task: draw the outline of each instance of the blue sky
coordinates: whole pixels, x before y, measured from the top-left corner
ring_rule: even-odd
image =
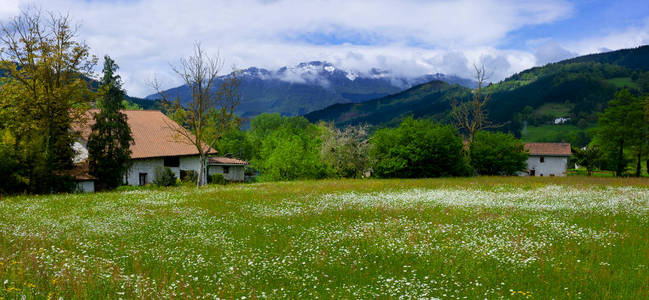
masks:
[[[649,44],[649,5],[646,1],[580,1],[548,0],[542,1],[480,0],[435,1],[419,0],[206,0],[181,1],[159,0],[41,0],[0,0],[0,21],[6,21],[28,5],[66,13],[81,26],[79,37],[87,42],[98,57],[108,54],[118,62],[129,95],[143,96],[153,92],[147,83],[156,78],[171,88],[179,83],[171,71],[170,65],[191,54],[192,44],[198,40],[212,53],[220,53],[227,66],[234,65],[239,68],[254,66],[272,69],[313,60],[326,60],[341,68],[364,72],[376,66],[407,77],[436,72],[470,77],[472,64],[483,62],[494,74],[491,80],[496,81],[527,68],[579,55]]]

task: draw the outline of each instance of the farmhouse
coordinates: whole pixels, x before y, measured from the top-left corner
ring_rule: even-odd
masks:
[[[182,179],[193,171],[197,174],[200,167],[200,158],[196,147],[182,139],[176,131],[184,129],[161,112],[153,110],[122,110],[127,117],[128,124],[131,129],[134,142],[130,147],[131,151],[132,164],[124,179],[124,183],[130,185],[146,185],[153,181],[156,168],[167,167],[173,171],[177,178]],[[81,165],[88,159],[87,142],[95,118],[91,117],[86,125],[75,129],[80,133],[80,137],[73,147],[76,151],[75,163]],[[83,191],[91,191],[88,181],[84,182],[84,187],[80,186],[78,177],[78,188]],[[89,110],[89,116],[94,116],[99,110]],[[226,170],[238,174],[239,170],[234,168]],[[247,162],[239,161],[242,168]],[[217,154],[216,150],[211,150],[210,154]],[[227,178],[239,178],[235,176],[223,176]],[[205,173],[203,181],[208,177]],[[219,172],[214,168],[212,172]]]
[[[571,147],[569,143],[526,143],[525,148],[529,153],[529,157],[527,161],[528,169],[521,175],[534,176],[566,176],[568,160],[571,155]]]

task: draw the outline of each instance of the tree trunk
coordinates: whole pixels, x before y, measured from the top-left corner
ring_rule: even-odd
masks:
[[[637,159],[636,169],[636,173],[635,175],[636,177],[640,177],[641,175],[641,167],[642,151],[642,147],[639,147]]]
[[[624,155],[623,151],[624,147],[624,140],[621,140],[619,143],[619,147],[617,163],[616,170],[616,176],[618,176],[618,177],[623,175],[625,167],[624,164]]]
[[[199,157],[200,164],[198,172],[197,181],[197,182],[196,186],[199,187],[203,184],[203,178],[205,162],[205,155],[200,155]]]

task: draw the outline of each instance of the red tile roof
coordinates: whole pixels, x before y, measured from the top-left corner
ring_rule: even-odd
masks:
[[[89,174],[89,165],[87,161],[85,161],[80,163],[74,164],[73,168],[69,170],[57,171],[56,174],[59,175],[68,175],[73,177],[77,181],[83,181],[96,180],[96,177],[93,176]]]
[[[161,112],[154,110],[123,110],[122,112],[126,114],[128,123],[131,129],[134,140],[134,144],[130,147],[132,152],[131,158],[136,159],[171,156],[180,156],[199,155],[195,146],[187,142],[185,137],[175,132],[178,129],[187,131]],[[94,109],[88,110],[88,121],[85,126],[73,126],[74,130],[80,133],[82,138],[86,141],[91,131],[91,127],[94,123],[94,115],[100,110]],[[216,154],[217,150],[212,150],[209,154]]]
[[[558,156],[571,156],[571,147],[569,143],[525,143],[525,149],[528,150],[530,155],[537,155]]]
[[[223,157],[210,157],[209,160],[209,164],[214,165],[248,165],[249,163],[245,161],[233,158]]]

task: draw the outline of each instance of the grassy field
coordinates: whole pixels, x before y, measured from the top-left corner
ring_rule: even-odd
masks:
[[[368,180],[314,181],[163,189],[75,195],[5,197],[0,202],[0,299],[60,298],[241,298],[411,298],[430,297],[458,299],[510,298],[563,299],[649,299],[649,180],[581,177],[551,178],[482,177],[478,178],[411,180]]]
[[[613,78],[605,80],[607,82],[612,84],[617,88],[622,88],[626,87],[635,89],[639,88],[638,84],[635,82],[629,77],[616,77],[618,78]]]
[[[559,142],[564,141],[572,135],[570,134],[575,134],[581,131],[585,132],[589,129],[582,129],[574,125],[541,125],[539,126],[527,126],[527,132],[520,138],[525,142]]]

